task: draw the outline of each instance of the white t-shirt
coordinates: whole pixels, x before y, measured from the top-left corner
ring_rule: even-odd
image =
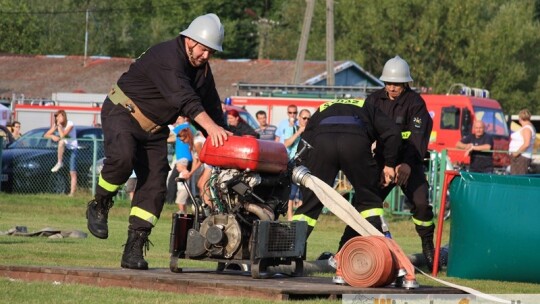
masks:
[[[206,140],[206,139],[201,132],[197,132],[197,133],[194,138],[194,144],[195,146],[198,142],[199,143],[203,146]],[[193,151],[193,157],[199,159],[200,159],[200,155],[195,151]],[[204,168],[212,169],[212,166],[205,163],[203,163]]]
[[[536,132],[534,128],[530,125],[526,125],[517,131],[511,134],[511,140],[509,146],[509,152],[516,152],[524,143],[524,138],[522,134],[522,130],[526,128],[529,128],[531,132],[531,138],[529,142],[529,146],[527,148],[521,155],[527,158],[532,158],[532,153],[535,140],[536,136]]]
[[[65,142],[67,147],[70,149],[76,149],[78,148],[78,144],[76,134],[76,129],[73,122],[68,120],[65,128],[64,129],[68,128],[68,127],[72,126],[71,130],[68,135],[69,136],[64,137]]]

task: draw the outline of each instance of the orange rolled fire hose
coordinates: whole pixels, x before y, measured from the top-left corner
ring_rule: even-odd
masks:
[[[415,276],[414,266],[400,247],[395,241],[386,237],[366,220],[360,216],[355,208],[350,204],[338,193],[331,187],[316,177],[312,175],[306,167],[298,166],[293,171],[292,178],[294,182],[300,185],[312,190],[319,199],[328,209],[361,235],[365,236],[382,237],[386,246],[394,256],[398,266],[397,269],[404,271],[404,286],[407,288],[418,288]],[[342,269],[355,266],[351,266],[350,260],[344,259],[345,263],[350,265],[342,266]],[[350,285],[346,278],[344,277],[345,281]],[[341,263],[336,263],[339,268]]]
[[[350,286],[363,288],[386,286],[396,280],[398,271],[396,258],[389,247],[384,237],[378,236],[359,236],[349,240],[335,256],[336,263],[338,267],[335,274],[342,277]]]

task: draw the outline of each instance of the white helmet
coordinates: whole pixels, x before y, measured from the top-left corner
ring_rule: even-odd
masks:
[[[214,50],[218,51],[222,51],[222,45],[224,37],[224,29],[221,23],[219,17],[215,14],[211,13],[209,14],[203,15],[196,18],[192,21],[188,28],[180,33],[182,35],[190,38]]]
[[[409,64],[408,66],[407,62],[398,56],[396,56],[385,63],[382,74],[380,80],[384,82],[399,83],[403,83],[412,82],[413,80],[410,75]]]

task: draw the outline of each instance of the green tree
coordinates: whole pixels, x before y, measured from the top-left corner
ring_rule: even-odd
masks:
[[[380,75],[384,62],[398,54],[409,62],[415,86],[437,93],[445,93],[452,83],[461,83],[490,90],[492,97],[500,101],[507,112],[514,113],[524,106],[539,112],[540,87],[540,0],[509,1],[505,0],[472,0],[466,1],[444,0],[390,0],[380,1],[358,0],[340,0],[334,2],[335,60],[353,60],[375,75]],[[225,28],[224,52],[216,53],[217,58],[257,58],[259,51],[260,17],[274,21],[273,26],[265,29],[268,36],[263,51],[265,58],[295,60],[297,52],[306,4],[305,0],[198,0],[119,0],[115,1],[89,0],[0,0],[0,52],[20,54],[53,54],[80,55],[84,53],[86,26],[88,25],[88,55],[103,55],[119,57],[136,57],[152,45],[175,37],[198,15],[213,12],[219,16]],[[325,60],[326,5],[324,0],[317,0],[305,60]],[[247,14],[246,9],[253,11],[257,17]],[[89,13],[88,24],[85,19],[87,9]]]
[[[257,31],[256,26],[244,11],[247,7],[263,12],[268,3],[252,0],[227,1],[221,0],[180,1],[176,0],[120,0],[111,2],[99,0],[57,0],[53,1],[33,0],[0,0],[0,51],[4,52],[26,54],[55,54],[80,55],[84,53],[86,28],[88,24],[88,54],[128,57],[136,57],[153,44],[170,39],[178,35],[180,31],[188,27],[191,21],[199,15],[212,12],[219,16],[225,28],[225,52],[216,54],[217,57],[242,58],[256,58],[257,39],[252,38]],[[90,13],[88,23],[86,21],[86,10]]]
[[[38,22],[38,17],[29,13],[33,3],[25,2],[17,3],[13,1],[2,1],[0,6],[3,12],[0,19],[0,52],[20,54],[26,54],[33,53],[34,51],[39,45],[40,26]]]
[[[480,0],[461,1],[447,0],[434,1],[424,0],[388,0],[382,1],[352,0],[335,1],[335,60],[354,60],[375,75],[380,75],[384,62],[398,54],[410,64],[415,86],[421,87],[434,93],[445,93],[452,83],[463,83],[469,86],[485,88],[491,91],[491,96],[501,102],[506,111],[513,112],[525,106],[535,110],[538,98],[539,74],[540,26],[534,15],[538,0],[509,2],[504,0],[493,0],[488,2]],[[305,0],[292,0],[281,7],[280,22],[290,26],[281,33],[276,33],[273,54],[286,54],[287,59],[294,59],[299,39]],[[306,60],[325,60],[324,38],[325,28],[324,1],[317,1],[306,57]]]

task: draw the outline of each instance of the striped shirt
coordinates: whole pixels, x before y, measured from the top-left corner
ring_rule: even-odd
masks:
[[[276,132],[277,127],[273,125],[267,125],[264,129],[259,127],[255,131],[260,135],[259,139],[264,140],[275,140]]]

